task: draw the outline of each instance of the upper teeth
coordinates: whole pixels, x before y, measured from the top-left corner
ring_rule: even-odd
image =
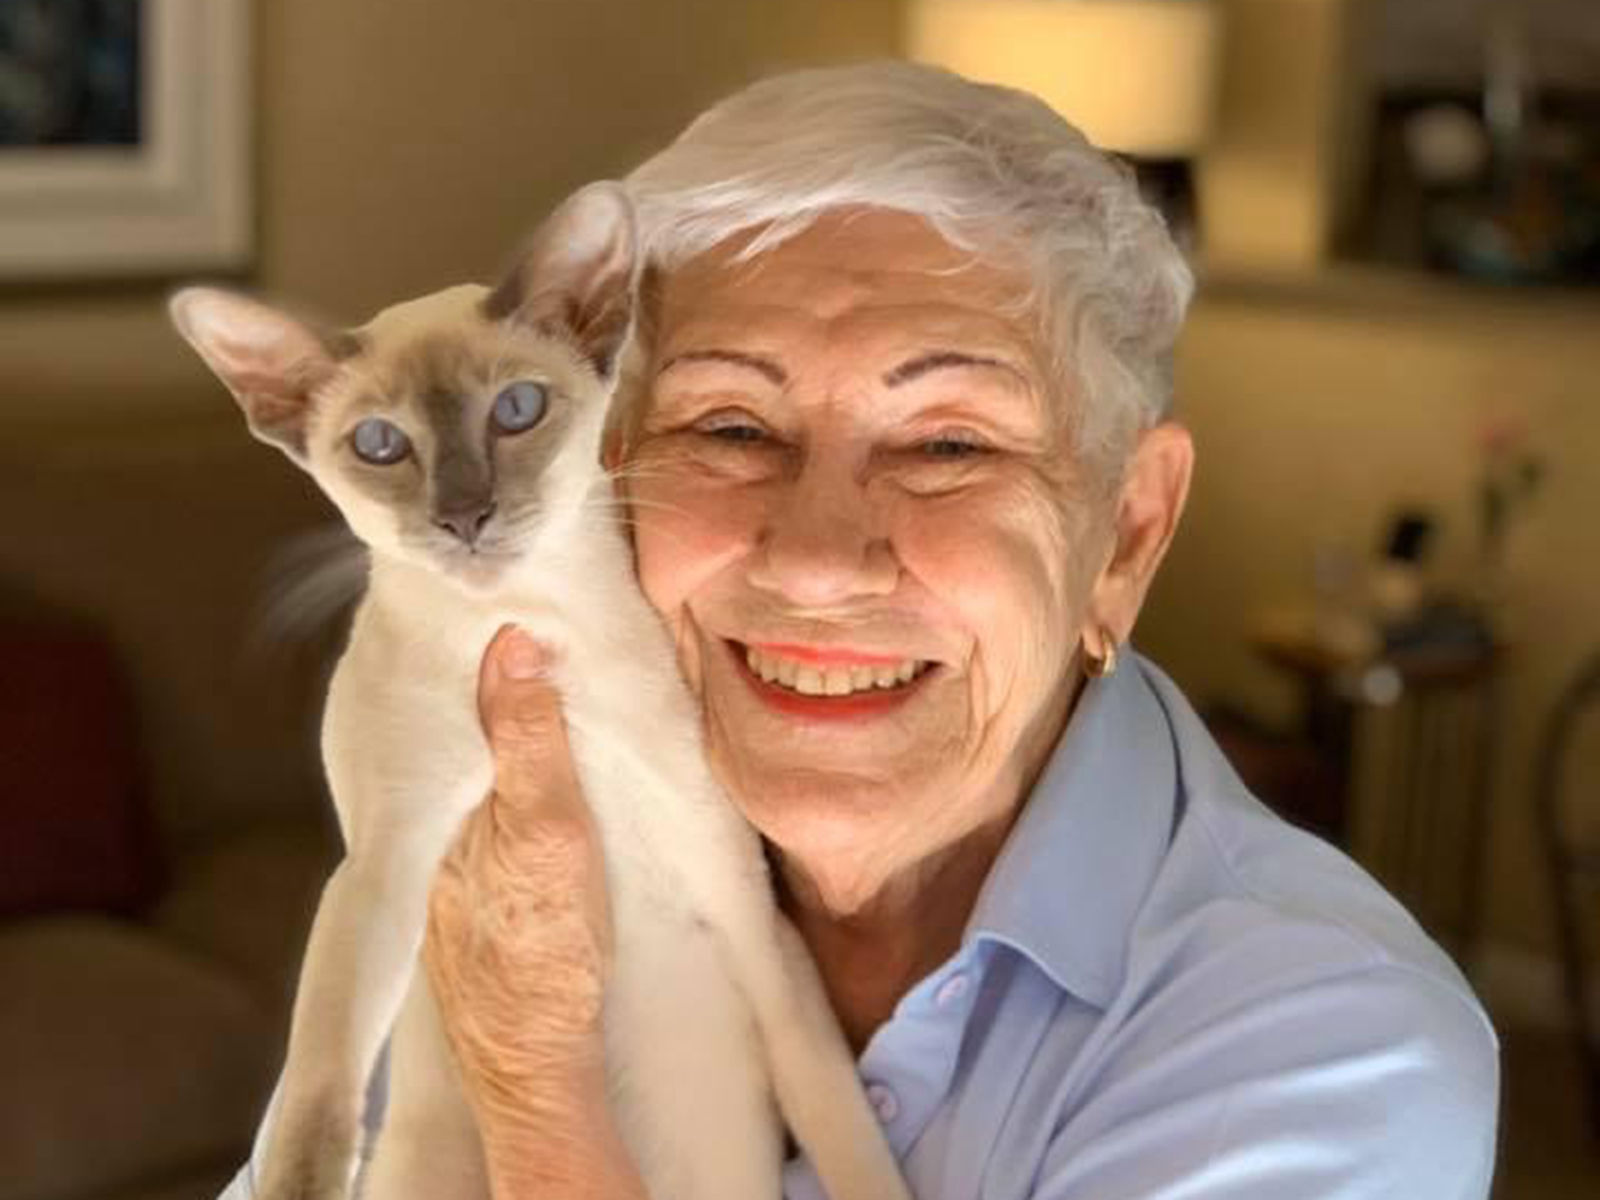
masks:
[[[775,682],[805,695],[845,696],[857,691],[892,688],[911,681],[926,664],[918,660],[906,659],[896,664],[883,665],[821,666],[800,662],[751,647],[746,647],[747,661],[750,670],[766,682]]]

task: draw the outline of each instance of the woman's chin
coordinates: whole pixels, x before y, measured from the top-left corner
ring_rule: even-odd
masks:
[[[858,872],[857,862],[899,854],[918,829],[927,830],[930,814],[907,811],[907,806],[918,793],[885,786],[881,781],[831,772],[801,771],[790,773],[757,768],[735,772],[736,783],[729,787],[747,821],[783,855],[800,864],[826,864],[847,874]]]

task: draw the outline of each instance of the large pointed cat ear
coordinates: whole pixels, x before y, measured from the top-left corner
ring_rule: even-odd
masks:
[[[197,287],[184,289],[170,298],[169,311],[175,326],[236,398],[255,437],[276,446],[303,466],[306,452],[306,429],[312,391],[335,371],[339,362],[352,349],[337,338],[324,337],[299,320],[249,297],[218,289]]]
[[[524,254],[508,275],[483,301],[484,314],[493,321],[511,319],[573,342],[605,381],[611,378],[633,319],[633,287],[637,255],[637,237],[632,203],[620,183],[602,182],[585,186],[564,202],[534,233]]]

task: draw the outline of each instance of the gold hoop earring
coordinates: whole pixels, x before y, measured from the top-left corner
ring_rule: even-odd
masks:
[[[1116,670],[1118,658],[1117,646],[1114,636],[1106,629],[1102,629],[1099,634],[1104,650],[1102,657],[1094,657],[1085,645],[1085,669],[1090,678],[1105,678],[1111,676]]]

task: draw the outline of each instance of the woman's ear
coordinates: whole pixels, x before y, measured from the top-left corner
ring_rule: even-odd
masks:
[[[1186,503],[1193,467],[1193,443],[1187,429],[1167,421],[1142,433],[1129,460],[1115,503],[1113,552],[1093,586],[1085,635],[1090,655],[1103,658],[1102,634],[1118,645],[1128,640],[1155,573],[1167,551]]]

